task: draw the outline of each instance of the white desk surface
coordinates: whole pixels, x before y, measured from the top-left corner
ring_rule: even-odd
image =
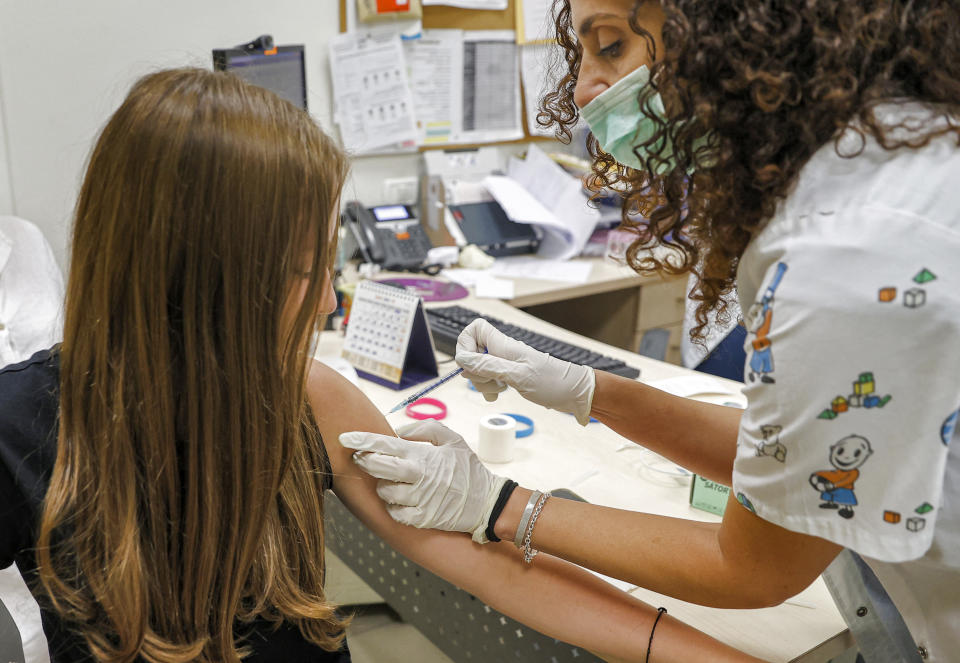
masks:
[[[462,434],[469,445],[476,450],[479,417],[496,412],[524,414],[535,421],[535,430],[532,436],[516,440],[514,461],[504,464],[487,464],[493,472],[511,477],[526,487],[544,489],[569,488],[592,503],[695,520],[719,522],[720,518],[689,506],[689,480],[666,477],[648,469],[640,462],[641,448],[620,449],[631,443],[599,423],[580,427],[571,416],[530,404],[511,389],[503,393],[495,403],[489,403],[478,393],[469,389],[465,380],[456,377],[430,394],[448,404],[448,417],[442,422]],[[800,594],[779,607],[755,610],[725,610],[694,605],[635,587],[630,593],[655,606],[665,606],[670,614],[731,645],[769,661],[825,661],[849,647],[853,641],[821,578]],[[641,370],[640,379],[645,382],[685,375],[703,376],[690,370],[651,359],[568,332],[525,313],[502,301],[469,297],[452,303],[618,358]],[[360,379],[361,389],[385,413],[422,385],[400,392]],[[712,378],[725,392],[695,396],[709,402],[745,401],[736,382]],[[337,332],[323,332],[316,355],[338,355],[343,339]],[[412,421],[401,411],[387,418],[395,428]],[[441,375],[455,368],[453,361],[439,366]]]
[[[610,259],[600,257],[574,258],[577,263],[589,263],[591,267],[590,277],[583,283],[575,283],[560,281],[527,278],[514,280],[514,297],[508,301],[512,306],[521,307],[547,303],[618,290],[638,287],[648,283],[658,283],[662,280],[656,276],[643,277],[624,264],[619,264]]]
[[[660,276],[641,276],[628,266],[603,257],[572,258],[571,262],[591,264],[590,277],[583,283],[566,281],[529,278],[513,278],[514,286],[514,297],[506,301],[516,308],[567,300],[573,298],[638,287],[664,281]],[[385,271],[376,274],[375,279],[392,278],[409,278],[417,276],[409,273]],[[356,274],[355,266],[350,265],[347,276],[349,282],[361,278]]]

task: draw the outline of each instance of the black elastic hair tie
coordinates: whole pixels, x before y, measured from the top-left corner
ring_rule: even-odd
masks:
[[[502,540],[494,533],[494,525],[504,509],[506,504],[514,489],[518,486],[517,482],[508,479],[501,488],[499,495],[490,515],[485,532],[487,539],[493,542],[498,542]]]
[[[647,651],[645,659],[645,663],[649,663],[650,659],[650,654],[655,630],[658,623],[662,615],[667,612],[667,609],[663,607],[658,607],[658,613],[652,626],[649,638]]]

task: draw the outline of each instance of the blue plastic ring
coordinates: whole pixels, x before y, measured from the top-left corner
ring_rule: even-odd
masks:
[[[515,431],[515,438],[522,438],[530,436],[534,431],[534,423],[532,419],[526,416],[512,413],[501,413],[505,416],[508,416],[514,419],[521,424],[525,424],[527,428],[521,428]]]

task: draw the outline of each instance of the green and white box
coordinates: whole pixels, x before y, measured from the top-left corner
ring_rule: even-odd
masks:
[[[691,485],[690,502],[691,506],[714,514],[722,516],[725,509],[730,491],[729,487],[694,474]]]

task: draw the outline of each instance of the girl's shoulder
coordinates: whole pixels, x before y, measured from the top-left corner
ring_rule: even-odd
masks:
[[[394,435],[393,431],[379,410],[359,388],[335,369],[319,361],[313,361],[308,374],[307,392],[315,420],[323,438],[327,453],[336,474],[352,464],[349,459],[353,451],[339,445],[339,434],[354,431],[367,431]]]

